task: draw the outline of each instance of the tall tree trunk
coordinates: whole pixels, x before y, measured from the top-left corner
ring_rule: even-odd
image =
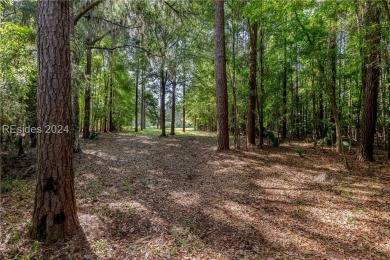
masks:
[[[165,108],[165,104],[166,86],[166,81],[164,67],[164,62],[161,66],[160,71],[160,127],[162,131],[161,136],[166,136],[165,115],[166,110]]]
[[[197,130],[198,130],[197,119],[196,114],[194,117],[194,129]]]
[[[330,66],[330,79],[328,79],[328,90],[330,98],[331,108],[334,120],[336,133],[336,145],[338,153],[342,153],[342,134],[341,129],[340,114],[337,103],[336,88],[337,61],[337,43],[336,41],[337,37],[337,33],[336,26],[333,27],[329,33],[328,59]]]
[[[232,108],[232,119],[233,123],[232,127],[234,136],[234,148],[236,149],[240,149],[240,133],[238,117],[237,99],[237,95],[236,78],[236,43],[237,35],[236,37],[237,32],[236,27],[236,19],[234,11],[234,8],[232,8],[232,41],[232,54],[231,52],[232,60],[232,73],[231,84],[233,101]]]
[[[36,191],[32,221],[31,238],[48,243],[63,240],[65,236],[73,233],[79,226],[75,203],[71,129],[72,125],[71,84],[71,71],[70,48],[71,11],[72,1],[38,1],[38,68],[39,72],[38,111],[38,125],[44,130],[49,126],[58,126],[67,127],[68,132],[56,133],[42,133],[38,135],[37,159],[37,180]]]
[[[263,113],[264,103],[264,62],[263,58],[264,54],[264,30],[262,27],[260,30],[260,82],[259,95],[258,99],[259,117],[259,145],[262,149],[264,142],[264,117]]]
[[[183,94],[182,111],[182,122],[183,122],[182,124],[183,132],[185,132],[186,126],[186,116],[185,103],[185,99],[186,95],[185,97],[186,90],[185,81],[183,84]]]
[[[72,113],[73,115],[72,124],[73,127],[72,130],[73,150],[73,152],[77,153],[81,151],[80,146],[79,138],[80,132],[80,118],[79,97],[79,81],[76,79],[74,79],[73,82],[72,90],[73,94],[72,99]],[[80,59],[76,52],[73,55],[73,59],[75,64],[79,64]]]
[[[215,14],[214,28],[215,38],[215,71],[216,85],[217,107],[217,122],[218,144],[217,150],[220,151],[229,150],[229,137],[228,114],[228,102],[227,87],[226,64],[225,39],[224,22],[224,0],[214,0]]]
[[[381,77],[381,119],[382,125],[381,123],[382,129],[382,136],[383,144],[386,149],[387,145],[386,147],[387,138],[386,133],[387,133],[386,128],[386,105],[386,88],[385,79],[384,77],[386,74],[384,70],[382,70]],[[387,64],[383,63],[381,64],[384,66]]]
[[[90,117],[91,101],[91,83],[92,59],[92,51],[90,47],[87,47],[87,59],[86,70],[85,74],[86,80],[85,94],[84,101],[85,105],[84,106],[84,119],[83,134],[83,138],[86,139],[90,137]],[[91,42],[91,38],[87,38],[87,45],[89,46]]]
[[[258,24],[259,23],[255,22],[250,25],[250,51],[249,62],[250,70],[249,81],[248,104],[247,132],[247,142],[252,145],[255,145],[255,121],[256,99],[256,89],[257,55],[257,40]]]
[[[73,150],[76,154],[77,153],[81,151],[80,146],[79,137],[80,133],[79,124],[80,111],[79,106],[79,91],[78,86],[77,84],[74,88],[73,99],[72,105],[73,107],[73,128],[72,132],[73,136]]]
[[[109,58],[109,131],[111,132],[115,131],[115,126],[113,120],[113,95],[114,97],[113,88],[113,80],[112,61],[112,51],[110,51]]]
[[[136,72],[135,92],[135,109],[134,114],[135,112],[135,117],[134,121],[135,127],[134,131],[137,132],[138,132],[138,101],[139,97],[138,96],[139,92],[138,94],[139,76],[140,62],[138,58],[138,62]],[[141,128],[142,130],[142,127]]]
[[[170,135],[175,135],[175,119],[176,99],[176,84],[177,86],[176,77],[176,72],[174,72],[175,74],[173,79],[172,88],[172,102],[171,119],[171,124]]]
[[[107,113],[106,109],[108,105],[109,87],[109,79],[107,73],[108,72],[104,73],[104,113],[103,126],[103,130],[106,134],[107,130]]]
[[[386,77],[387,81],[386,83],[388,87],[388,92],[389,94],[387,95],[388,99],[388,107],[390,107],[390,51],[388,50],[385,57],[386,65]],[[388,114],[388,123],[387,128],[388,126],[387,133],[387,144],[388,158],[390,158],[390,109],[387,110]]]
[[[319,103],[318,108],[319,106],[318,117],[318,125],[319,123],[318,130],[318,138],[322,139],[325,138],[326,132],[325,115],[324,100],[323,93],[322,89],[326,87],[324,86],[325,82],[325,69],[322,60],[318,60],[318,68],[319,74],[318,78],[319,86],[319,98],[318,96]]]
[[[90,18],[88,18],[87,23],[87,37],[86,41],[87,49],[86,66],[85,75],[85,85],[84,106],[84,113],[83,134],[83,138],[86,139],[90,137],[90,126],[91,110],[90,112],[91,106],[91,84],[92,62],[92,51],[91,47],[92,43],[92,32]]]
[[[145,84],[144,73],[144,69],[142,65],[141,82],[141,130],[145,129]]]
[[[296,64],[295,62],[296,67],[295,88],[295,98],[294,102],[295,108],[295,130],[296,138],[299,139],[301,138],[300,133],[300,123],[301,125],[300,118],[300,103],[299,90],[300,86],[299,71],[300,62],[299,55],[299,47],[297,43],[296,48]]]
[[[287,42],[285,37],[284,40],[284,62],[283,67],[284,65],[283,72],[283,92],[282,101],[283,109],[282,107],[283,112],[282,127],[282,139],[286,139],[287,137],[287,59],[286,55],[287,49]]]
[[[367,1],[367,8],[365,16],[366,26],[366,37],[365,35],[366,45],[363,65],[364,63],[364,99],[363,112],[361,124],[361,134],[358,159],[362,161],[373,161],[374,159],[373,147],[377,115],[377,103],[380,74],[380,52],[379,48],[380,44],[380,10],[374,1]]]
[[[312,103],[312,137],[315,147],[317,144],[317,133],[318,125],[317,116],[316,97],[316,91],[314,90],[315,82],[315,76],[314,63],[314,59],[312,59],[311,62],[311,85],[313,89],[313,92],[311,93]]]

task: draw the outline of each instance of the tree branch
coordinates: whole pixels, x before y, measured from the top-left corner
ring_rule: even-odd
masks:
[[[104,1],[102,0],[96,0],[96,1],[92,3],[87,6],[75,17],[73,22],[74,24],[75,27],[78,22],[85,14],[98,5]]]
[[[101,40],[106,36],[115,31],[117,29],[113,29],[111,30],[110,30],[105,33],[99,37],[91,41],[90,44],[93,45]]]
[[[176,2],[172,4],[171,4],[166,1],[163,2],[170,7],[173,11],[179,15],[180,13],[176,8],[175,10],[174,6],[176,3]]]
[[[309,42],[311,46],[314,46],[314,44],[310,36],[310,35],[303,24],[301,22],[299,18],[296,10],[293,12],[295,12],[295,16],[298,23],[304,32],[306,36],[307,37]]]
[[[125,45],[121,45],[112,47],[96,46],[88,46],[88,48],[94,49],[107,50],[112,51],[116,49],[125,48],[129,47],[141,49],[142,50],[148,54],[150,54],[150,50],[144,48],[140,46],[131,44],[127,44]]]
[[[109,20],[102,17],[92,16],[90,16],[92,19],[101,20],[105,22],[109,23],[113,25],[127,29],[130,29],[139,28],[140,26],[129,25],[129,26],[121,24],[121,23],[114,22]]]

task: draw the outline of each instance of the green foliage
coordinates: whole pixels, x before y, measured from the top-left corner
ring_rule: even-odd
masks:
[[[40,245],[39,241],[34,241],[33,247],[32,250],[34,254],[38,254],[40,250]]]
[[[98,252],[105,252],[108,248],[108,241],[104,239],[100,239],[95,242],[95,246]]]
[[[279,146],[280,142],[279,138],[275,136],[274,132],[268,130],[267,129],[264,133],[265,136],[270,139],[274,147],[275,145],[275,147]]]
[[[19,124],[27,104],[23,102],[28,98],[28,94],[32,88],[36,88],[36,60],[33,52],[35,40],[35,31],[29,28],[10,22],[0,22],[0,101],[1,105],[0,114],[0,119],[3,124]]]
[[[92,179],[94,180],[90,180],[87,185],[88,191],[88,198],[93,201],[96,201],[98,197],[101,193],[102,192],[102,188],[100,182],[98,180]]]
[[[265,133],[275,147],[281,142],[272,132],[280,132],[283,120],[288,123],[288,132],[301,138],[321,129],[325,132],[316,138],[322,143],[328,143],[335,139],[328,84],[331,75],[328,57],[328,34],[335,29],[337,33],[336,105],[341,114],[341,126],[343,133],[357,130],[362,106],[361,94],[362,63],[366,46],[365,35],[371,29],[364,26],[363,1],[296,0],[286,1],[244,1],[226,0],[225,9],[227,79],[229,95],[229,119],[232,127],[233,105],[236,101],[238,123],[244,133],[248,109],[249,50],[248,45],[249,24],[259,22],[264,50],[262,57],[264,73],[257,77],[257,94],[263,110],[264,127],[270,131]],[[103,123],[108,121],[111,109],[114,124],[119,131],[134,127],[135,109],[135,89],[145,85],[145,105],[147,126],[155,126],[159,122],[161,71],[166,75],[166,121],[170,120],[172,89],[172,81],[176,77],[176,126],[181,126],[180,109],[185,103],[187,124],[205,130],[216,130],[216,120],[217,116],[214,72],[213,1],[177,1],[173,4],[168,1],[126,1],[102,2],[78,22],[72,36],[72,75],[73,91],[80,94],[80,121],[83,121],[86,55],[85,50],[92,47],[92,78],[91,125],[94,131],[100,131]],[[0,80],[1,122],[22,124],[27,110],[32,108],[36,94],[37,78],[35,37],[36,27],[33,17],[36,11],[36,1],[17,1],[1,0],[0,8],[3,15],[0,25]],[[380,84],[385,90],[380,92],[379,114],[385,114],[378,121],[378,129],[383,129],[389,120],[388,92],[386,88],[388,75],[386,57],[382,55],[383,79]],[[383,17],[380,51],[385,54],[389,42],[388,21]],[[75,14],[83,8],[83,1],[74,1]],[[284,84],[286,88],[286,109],[282,100]],[[349,141],[343,143],[347,148],[351,145]],[[181,90],[186,86],[186,97]],[[93,43],[87,47],[87,38]],[[257,71],[261,70],[259,57]],[[260,92],[260,79],[263,83],[263,88]],[[113,100],[110,106],[111,86]],[[260,109],[255,111],[257,117]]]
[[[301,158],[303,155],[303,149],[299,146],[295,146],[294,149],[295,153],[299,155]]]

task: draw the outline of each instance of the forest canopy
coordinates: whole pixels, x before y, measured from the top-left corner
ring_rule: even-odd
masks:
[[[258,219],[274,212],[283,223],[284,212],[293,215],[286,225],[297,231],[291,224],[318,213],[318,202],[328,196],[333,200],[352,199],[351,193],[356,195],[355,202],[366,193],[376,197],[379,189],[383,196],[373,202],[377,207],[386,196],[386,166],[390,157],[390,0],[99,0],[60,0],[56,1],[0,0],[0,145],[2,192],[13,194],[20,181],[29,186],[35,177],[35,201],[24,205],[32,208],[27,235],[37,243],[53,244],[73,235],[86,226],[75,205],[81,204],[83,214],[87,214],[83,206],[104,201],[99,207],[102,219],[109,215],[112,196],[120,194],[121,203],[146,204],[153,209],[152,196],[174,197],[170,206],[179,211],[175,203],[187,206],[205,193],[205,206],[198,202],[194,223],[223,223],[219,217],[208,218],[220,208],[217,202],[224,201],[231,212],[222,219],[230,219],[217,230],[231,238],[234,229],[250,257],[266,256],[269,249],[275,254],[272,242],[259,250],[260,234],[250,233],[247,227],[241,229],[232,218],[237,213],[242,220],[249,218],[263,236]],[[204,231],[196,234],[196,225],[184,221],[185,237],[191,241],[208,237],[222,247],[229,247],[228,243]],[[183,225],[182,216],[188,217],[190,211],[174,216],[162,209],[168,205],[159,204],[158,208],[168,224],[171,217]],[[293,193],[286,201],[269,199],[272,189],[280,193]],[[0,249],[17,236],[7,219],[8,241],[0,240]],[[156,220],[156,215],[147,219],[137,215],[139,230]],[[388,241],[381,240],[382,249],[374,254],[384,258],[389,255]],[[164,190],[176,185],[191,190],[190,183],[196,186],[191,192]],[[384,212],[368,207],[366,219]],[[356,191],[359,181],[371,187],[369,191]],[[303,194],[316,196],[317,204],[311,205]],[[210,199],[212,181],[219,198]],[[9,209],[14,202],[12,195],[7,195],[5,201]],[[112,186],[102,170],[115,175]],[[186,243],[175,237],[174,241],[183,251]],[[242,213],[247,206],[256,218]],[[238,258],[236,249],[224,256]],[[23,190],[28,201],[33,196],[31,191]],[[6,257],[15,257],[14,248],[6,253]],[[259,199],[264,204],[260,210],[255,209]],[[240,194],[247,196],[235,201],[233,197]],[[336,203],[325,207],[330,211],[336,207]],[[313,257],[324,256],[317,252],[312,252]],[[197,250],[180,255],[187,257]],[[170,168],[177,163],[181,169]],[[133,187],[139,195],[131,193]],[[104,257],[114,256],[106,252]]]

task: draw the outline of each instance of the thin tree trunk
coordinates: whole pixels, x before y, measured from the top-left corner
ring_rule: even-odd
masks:
[[[135,117],[134,121],[135,127],[134,131],[137,132],[138,132],[138,101],[139,97],[138,93],[139,77],[140,61],[138,58],[138,62],[136,72],[135,92],[135,109],[134,114],[135,112]],[[141,128],[142,130],[142,127]]]
[[[113,81],[112,62],[112,51],[110,51],[109,58],[109,131],[111,132],[115,131],[115,126],[113,120],[113,94],[114,96],[113,89]]]
[[[283,89],[282,104],[283,108],[282,109],[283,113],[282,126],[282,139],[286,139],[287,137],[287,60],[286,56],[287,48],[286,38],[284,38],[284,55],[283,82]]]
[[[185,81],[183,84],[183,102],[182,107],[183,105],[182,110],[182,119],[183,123],[182,124],[183,132],[185,132],[186,128],[186,116],[185,103],[185,99],[186,95],[185,97],[186,90]]]
[[[173,79],[172,88],[172,102],[171,119],[171,124],[170,135],[175,135],[175,119],[176,99],[176,83],[177,85],[176,78],[176,72],[174,72],[175,74]]]
[[[300,108],[299,110],[300,105],[299,88],[300,88],[299,83],[300,85],[299,76],[299,68],[300,64],[299,55],[299,48],[297,44],[296,46],[296,67],[295,90],[295,98],[294,102],[295,106],[295,114],[296,112],[295,119],[295,130],[296,138],[299,139],[300,139]]]
[[[236,30],[236,26],[234,13],[234,9],[232,9],[232,17],[234,17],[232,21],[232,73],[232,77],[231,84],[233,101],[232,110],[233,131],[234,139],[234,148],[236,149],[240,149],[240,133],[238,117],[237,97],[236,88],[236,38],[237,40],[236,34],[237,34]]]
[[[259,23],[255,22],[250,25],[250,49],[249,64],[250,68],[249,81],[248,104],[247,133],[247,142],[252,145],[255,145],[255,121],[256,99],[256,89],[257,55],[257,40],[258,24]]]
[[[320,91],[319,92],[319,98],[318,96],[319,102],[318,121],[319,121],[318,134],[318,138],[322,139],[325,138],[326,133],[325,116],[324,100],[322,88],[324,87],[325,80],[324,79],[325,69],[323,64],[321,60],[318,61],[318,66],[319,74],[318,79]]]
[[[77,153],[81,151],[80,146],[79,138],[80,132],[80,118],[79,97],[79,81],[76,79],[74,79],[73,82],[72,90],[73,94],[72,99],[72,111],[73,117],[72,122],[73,126],[72,130],[73,150],[74,153]],[[73,57],[74,61],[75,64],[79,64],[80,59],[77,54],[78,53],[74,53],[72,57]]]
[[[217,107],[217,115],[218,117],[217,122],[218,142],[218,146],[217,150],[220,151],[229,150],[229,137],[228,114],[228,101],[227,88],[226,65],[225,38],[224,23],[224,0],[214,0],[215,14],[214,28],[215,36],[215,71],[216,85]]]
[[[103,130],[106,134],[107,130],[107,112],[106,110],[108,105],[109,87],[109,79],[107,73],[105,73],[104,80],[104,118],[103,122],[104,126],[103,125]]]
[[[337,32],[334,26],[329,33],[329,43],[328,56],[328,60],[330,64],[330,78],[328,81],[328,89],[329,93],[332,112],[335,124],[336,136],[336,145],[338,153],[342,153],[342,138],[340,118],[340,114],[337,103],[336,88],[337,61],[337,41],[336,43],[337,36]]]
[[[165,116],[165,102],[166,88],[165,83],[166,83],[164,67],[164,62],[161,66],[160,71],[160,127],[162,131],[161,137],[162,136],[166,136]]]
[[[260,84],[258,101],[259,113],[259,146],[262,148],[264,144],[264,117],[263,113],[264,103],[264,62],[263,58],[264,54],[264,31],[262,27],[260,30]]]
[[[72,121],[71,86],[70,34],[71,25],[70,12],[73,1],[38,1],[38,60],[39,82],[38,101],[38,125],[44,129],[48,126],[61,126],[68,131],[62,133],[54,132],[48,133],[44,132],[38,135],[37,159],[37,180],[36,191],[32,221],[31,238],[48,243],[56,242],[63,239],[77,230],[79,226],[76,208],[74,189],[74,178],[72,154],[72,139],[71,135]]]
[[[386,147],[387,138],[386,133],[386,115],[385,111],[386,107],[386,98],[385,100],[386,94],[386,88],[384,76],[385,74],[384,70],[382,74],[381,72],[382,79],[381,80],[381,119],[382,125],[381,123],[382,131],[382,139],[384,147]]]
[[[316,91],[314,90],[315,82],[314,60],[315,59],[312,59],[311,62],[311,71],[312,69],[311,78],[311,85],[313,89],[313,92],[311,93],[312,97],[312,128],[313,126],[312,132],[312,136],[314,144],[315,147],[317,144],[317,133],[318,125],[317,116],[316,97]]]
[[[76,154],[77,153],[81,151],[80,146],[79,137],[80,133],[79,124],[80,111],[79,106],[79,91],[78,86],[77,84],[74,88],[73,99],[72,105],[73,107],[73,132],[72,130],[73,136],[73,150]]]
[[[260,80],[259,93],[257,96],[258,118],[259,122],[259,144],[260,148],[262,148],[264,144],[264,112],[263,114],[264,106],[264,31],[262,27],[260,30],[260,50],[259,54],[260,58]]]
[[[145,84],[144,73],[144,69],[142,65],[141,82],[142,86],[141,87],[141,130],[145,129]]]
[[[91,48],[87,47],[87,60],[85,76],[86,78],[86,84],[84,102],[85,103],[84,108],[84,119],[83,134],[83,138],[86,139],[90,137],[90,118],[91,98],[91,82],[92,58],[92,52]],[[87,45],[89,46],[91,41],[89,37],[87,40]]]

